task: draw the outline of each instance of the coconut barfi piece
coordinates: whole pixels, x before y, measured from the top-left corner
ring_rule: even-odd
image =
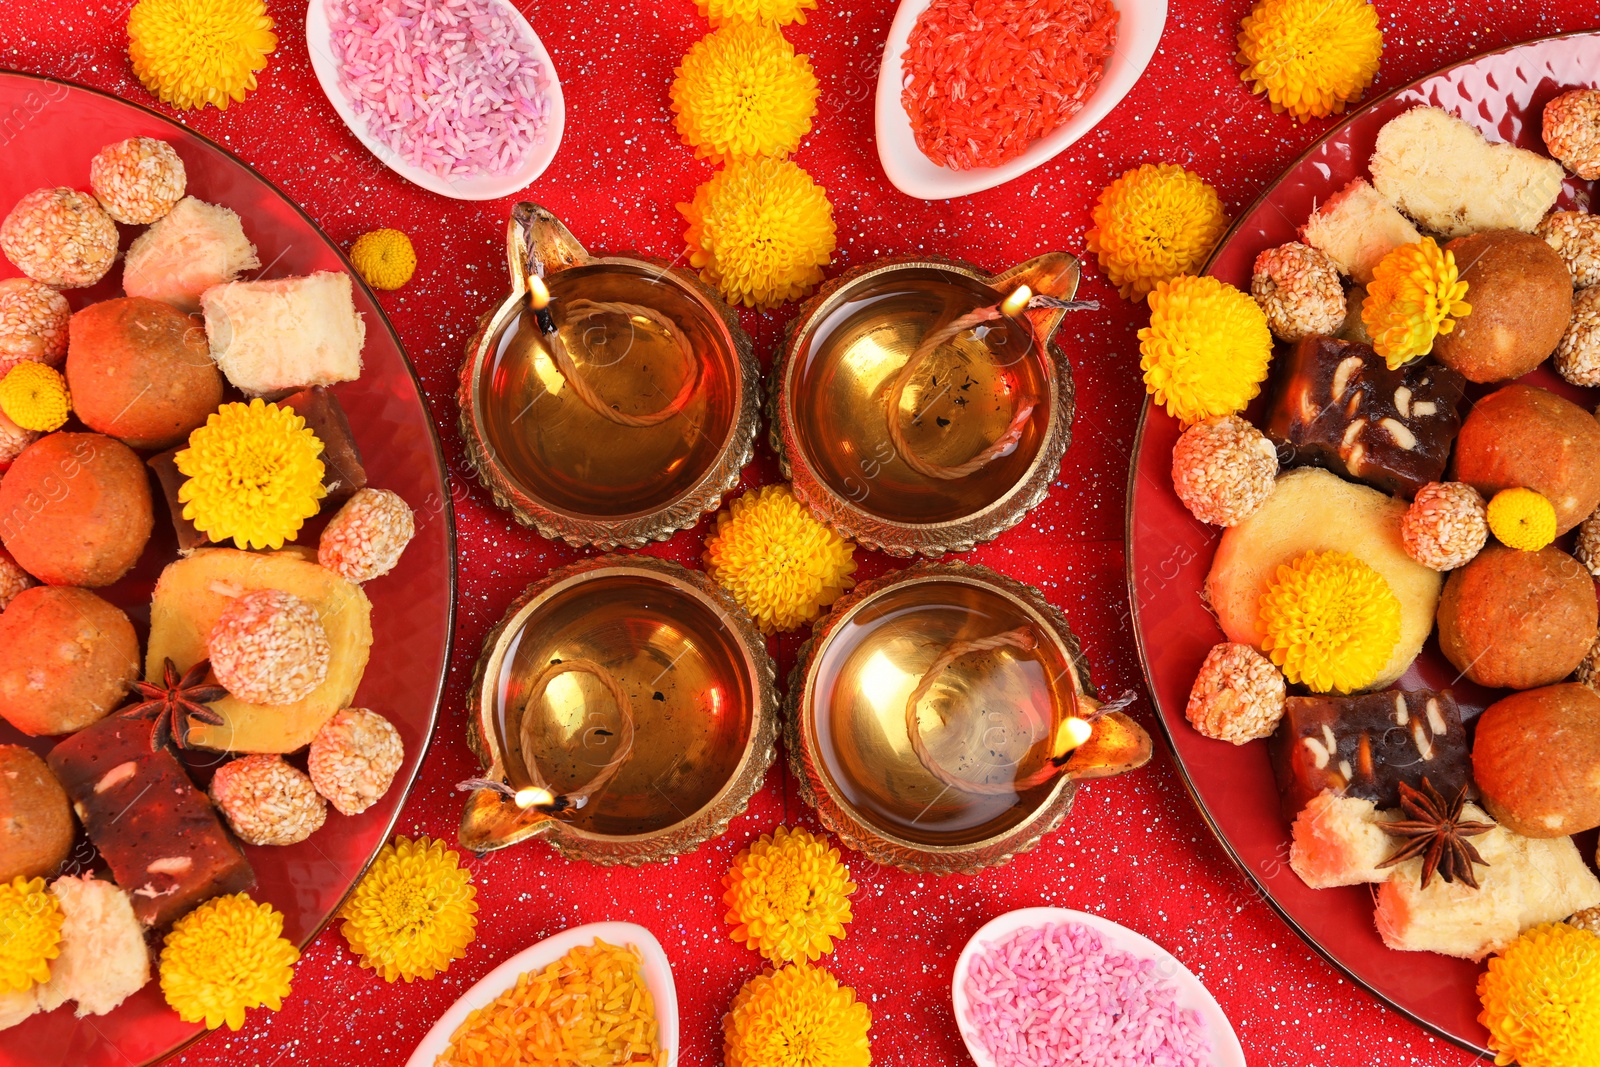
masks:
[[[1339,271],[1361,285],[1370,284],[1375,266],[1394,248],[1419,241],[1421,235],[1413,224],[1365,179],[1357,178],[1323,204],[1311,215],[1301,232],[1304,242],[1326,254]]]
[[[212,287],[200,298],[212,357],[231,383],[249,396],[273,395],[317,385],[330,385],[360,377],[366,326],[354,306],[352,281],[346,273],[318,272],[308,276],[260,281],[240,281]]]
[[[1379,867],[1403,844],[1383,830],[1384,824],[1399,817],[1394,813],[1381,811],[1369,800],[1324,792],[1308,803],[1295,820],[1289,865],[1308,886],[1315,889],[1383,882],[1389,878],[1390,870]]]
[[[127,892],[110,882],[85,875],[59,877],[49,887],[64,912],[60,956],[51,963],[49,981],[35,988],[41,1011],[50,1011],[68,1001],[75,1001],[77,1016],[107,1014],[151,980],[151,965],[142,927],[133,910]]]
[[[199,312],[201,295],[211,287],[233,281],[243,272],[260,267],[257,250],[245,235],[239,215],[228,208],[210,204],[191,196],[183,198],[163,217],[133,241],[126,254],[123,272],[124,293],[159,300],[187,313]]]
[[[1552,159],[1506,144],[1489,142],[1475,127],[1437,107],[1417,107],[1388,122],[1379,132],[1370,165],[1374,187],[1426,231],[1451,238],[1489,230],[1508,229],[1532,232],[1557,200],[1566,173],[1563,167]]]
[[[255,875],[238,844],[225,831],[210,801],[197,789],[170,750],[150,751],[151,723],[113,716],[82,730],[59,743],[48,756],[48,764],[65,789],[92,843],[109,865],[117,884],[128,891],[135,916],[147,927],[162,928],[213,896],[243,891],[254,885]]]

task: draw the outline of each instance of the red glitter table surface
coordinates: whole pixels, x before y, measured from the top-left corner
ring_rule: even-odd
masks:
[[[986,919],[1015,908],[1048,903],[1101,913],[1162,943],[1205,981],[1233,1021],[1254,1065],[1468,1064],[1473,1059],[1388,1011],[1307,949],[1249,888],[1201,822],[1163,748],[1146,770],[1083,790],[1069,824],[1007,868],[943,880],[881,868],[846,853],[858,891],[849,935],[824,962],[872,1008],[874,1054],[881,1063],[969,1063],[950,1013],[950,972],[960,946]],[[796,158],[830,193],[840,234],[837,270],[888,255],[924,252],[964,258],[994,269],[1052,248],[1081,253],[1095,193],[1124,170],[1145,162],[1176,161],[1211,181],[1237,212],[1333,121],[1297,125],[1245,91],[1232,56],[1245,0],[1175,0],[1160,48],[1140,83],[1098,128],[1054,162],[995,191],[931,204],[903,197],[882,176],[873,139],[871,96],[893,4],[827,1],[789,39],[811,56],[823,89],[819,116]],[[437,734],[398,829],[454,840],[460,804],[452,785],[477,768],[463,741],[463,691],[483,637],[522,585],[580,554],[544,541],[497,510],[466,470],[455,425],[454,378],[471,324],[503,291],[503,233],[509,202],[449,202],[412,187],[375,162],[341,124],[311,75],[302,37],[305,4],[267,0],[281,40],[257,92],[240,105],[177,116],[254,164],[343,243],[379,225],[406,229],[419,249],[419,274],[405,289],[381,298],[421,375],[451,463],[460,545],[460,605],[453,667]],[[288,1062],[398,1064],[459,993],[514,951],[576,923],[629,919],[651,928],[665,945],[678,979],[684,1067],[720,1063],[720,1018],[740,985],[762,968],[759,957],[727,939],[718,882],[738,848],[780,822],[815,824],[781,765],[728,835],[688,857],[639,871],[570,864],[539,842],[471,861],[481,905],[478,941],[438,980],[390,986],[358,965],[333,927],[309,947],[281,1013],[253,1012],[243,1032],[211,1034],[174,1061],[192,1065]],[[712,171],[675,137],[666,93],[676,61],[708,28],[688,0],[557,3],[535,0],[523,8],[551,51],[565,88],[569,127],[553,167],[524,194],[552,208],[591,249],[635,249],[667,258],[682,254],[682,220],[676,209]],[[1146,312],[1121,300],[1088,263],[1083,291],[1105,309],[1075,316],[1062,336],[1079,388],[1074,439],[1051,497],[1024,524],[969,557],[1039,587],[1071,617],[1104,692],[1143,686],[1128,623],[1122,535],[1125,475],[1141,398],[1136,336]],[[1376,87],[1384,90],[1479,51],[1600,22],[1582,0],[1407,4],[1380,2],[1387,49]],[[0,65],[73,79],[152,105],[125,59],[125,0],[99,5],[11,0],[0,23]],[[743,315],[768,362],[787,311]],[[692,563],[705,537],[705,524],[651,551]],[[900,565],[863,552],[862,578]],[[764,451],[745,483],[776,477]],[[786,672],[798,640],[774,643]],[[1154,733],[1147,703],[1137,712]]]

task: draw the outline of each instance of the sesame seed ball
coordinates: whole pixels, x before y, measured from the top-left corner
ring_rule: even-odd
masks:
[[[8,468],[11,463],[16,460],[27,447],[40,437],[40,433],[22,428],[15,423],[0,410],[0,470]]]
[[[1572,318],[1556,350],[1554,363],[1559,374],[1567,381],[1580,386],[1600,386],[1600,284],[1580,290],[1574,297]]]
[[[65,188],[41,188],[23,197],[0,224],[0,250],[30,278],[57,288],[74,288],[94,285],[109,271],[118,251],[118,232],[114,223],[92,196]]]
[[[1600,179],[1600,90],[1578,89],[1561,94],[1546,105],[1543,116],[1543,136],[1550,154],[1578,177],[1588,180]]]
[[[20,593],[37,584],[36,580],[19,566],[8,553],[0,552],[0,610],[6,608]]]
[[[1600,935],[1600,907],[1595,907],[1578,912],[1568,918],[1567,923],[1595,934]]]
[[[367,709],[347,708],[334,715],[320,730],[310,746],[308,761],[310,779],[318,792],[343,814],[354,815],[366,810],[388,791],[403,761],[405,748],[398,730],[384,717]]]
[[[326,819],[326,805],[306,775],[288,764],[279,755],[249,755],[223,765],[214,775],[209,794],[239,839],[253,845],[291,845],[303,841],[322,826]]]
[[[319,542],[318,562],[354,583],[362,583],[387,573],[397,564],[402,552],[414,535],[414,519],[411,509],[399,495],[388,490],[362,489],[353,496],[327,525]]]
[[[58,368],[65,360],[71,309],[65,298],[54,289],[30,278],[13,278],[0,281],[0,378],[20,361],[32,360]]]
[[[1285,711],[1285,680],[1278,668],[1253,647],[1238,643],[1221,643],[1210,650],[1194,683],[1186,709],[1188,721],[1204,736],[1238,745],[1269,736],[1274,732]]]
[[[95,196],[107,213],[118,222],[135,225],[150,224],[165,216],[185,194],[186,176],[183,162],[171,145],[163,140],[145,137],[135,137],[106,146],[97,153],[90,163],[90,184]]]
[[[1262,252],[1256,259],[1250,291],[1265,312],[1272,334],[1285,341],[1294,342],[1311,335],[1333,335],[1339,331],[1345,320],[1347,307],[1344,290],[1336,267],[1322,251],[1297,242],[1293,242]]]
[[[217,680],[230,694],[246,702],[265,705],[286,705],[308,697],[326,678],[331,650],[327,634],[314,609],[299,597],[283,591],[267,589],[251,592],[235,599],[220,614],[208,638],[208,651]]]
[[[1574,554],[1594,576],[1600,577],[1600,510],[1585,519],[1577,528],[1574,550]]]
[[[1472,560],[1487,542],[1489,531],[1485,500],[1472,486],[1458,482],[1434,482],[1423,486],[1402,518],[1401,529],[1403,545],[1408,555],[1426,567],[1442,572],[1459,568]]]
[[[1572,274],[1574,286],[1579,289],[1600,285],[1600,217],[1580,212],[1559,210],[1550,212],[1539,224],[1536,231],[1557,253]]]
[[[1218,526],[1234,526],[1258,510],[1272,493],[1278,469],[1277,452],[1263,434],[1247,421],[1233,414],[1198,423],[1185,431],[1175,446],[1173,456],[1173,483],[1179,497],[1199,520]]]

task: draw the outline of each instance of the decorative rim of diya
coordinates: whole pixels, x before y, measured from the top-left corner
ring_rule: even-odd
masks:
[[[462,847],[478,853],[499,850],[539,834],[567,858],[607,865],[639,866],[687,853],[725,832],[731,820],[744,812],[774,760],[780,703],[776,667],[764,639],[747,613],[705,574],[671,561],[648,556],[610,554],[568,564],[527,587],[486,636],[468,688],[467,743],[484,768],[481,776],[457,786],[467,793],[459,834]],[[695,812],[673,824],[646,833],[623,835],[594,833],[553,816],[564,808],[559,797],[543,808],[520,808],[507,778],[495,718],[496,704],[495,679],[527,622],[549,600],[575,586],[620,575],[657,581],[696,598],[730,630],[743,657],[751,701],[751,722],[741,759],[716,794]],[[616,768],[608,765],[581,792],[591,791]],[[625,726],[631,743],[632,723]]]
[[[996,290],[996,303],[1024,284],[1053,304],[1073,300],[1081,275],[1077,258],[1065,252],[1047,252],[993,275],[967,262],[932,256],[898,256],[855,268],[828,282],[801,306],[785,328],[785,343],[776,359],[767,401],[769,440],[794,491],[820,521],[858,543],[899,557],[924,556],[935,558],[968,551],[1012,528],[1045,499],[1070,443],[1076,392],[1069,361],[1053,337],[1069,310],[1060,306],[1025,311],[1048,359],[1043,361],[1052,396],[1042,400],[1049,417],[1031,464],[1006,493],[982,509],[953,520],[931,523],[898,522],[865,510],[826,484],[801,446],[794,419],[793,381],[802,353],[815,328],[842,303],[848,291],[873,278],[915,267],[952,273]]]
[[[483,315],[467,343],[457,394],[460,427],[469,464],[496,504],[547,539],[604,549],[637,548],[690,528],[719,507],[724,496],[737,486],[742,470],[752,459],[761,406],[761,373],[753,342],[730,307],[695,275],[656,258],[633,253],[593,256],[552,212],[536,203],[520,202],[514,206],[507,230],[507,262],[511,285],[509,294],[492,310]],[[522,312],[529,297],[529,263],[540,263],[547,276],[572,267],[611,264],[645,265],[671,281],[700,306],[737,365],[735,412],[716,458],[690,487],[669,503],[647,512],[614,517],[577,514],[532,497],[501,465],[490,446],[484,420],[483,366],[494,355],[496,338]]]
[[[816,813],[823,825],[846,845],[876,862],[907,871],[937,875],[966,874],[1009,863],[1015,856],[1035,848],[1046,834],[1058,828],[1071,810],[1079,781],[1118,775],[1145,765],[1154,753],[1149,734],[1121,710],[1132,694],[1101,706],[1089,682],[1090,665],[1064,614],[1046,600],[1040,590],[983,566],[956,561],[943,562],[921,561],[907,568],[860,585],[836,602],[831,611],[814,625],[813,632],[800,649],[788,681],[783,718],[785,749],[802,798]],[[1031,617],[1040,635],[1047,635],[1076,673],[1075,684],[1085,716],[1105,723],[1061,760],[1047,761],[1060,767],[1047,796],[1019,824],[983,840],[951,845],[937,845],[901,838],[855,815],[852,806],[834,787],[815,750],[815,739],[804,710],[813,697],[820,652],[839,628],[888,591],[915,584],[952,582],[973,585],[1002,596]]]

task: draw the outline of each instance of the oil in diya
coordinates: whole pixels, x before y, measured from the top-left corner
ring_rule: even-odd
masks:
[[[899,555],[962,552],[1012,526],[1043,498],[1070,440],[1072,389],[1070,366],[1052,337],[1067,311],[1098,306],[1071,301],[1079,277],[1075,258],[1052,252],[993,277],[965,265],[932,260],[895,260],[858,269],[833,282],[807,303],[790,333],[773,403],[773,436],[798,494],[822,520],[863,543]]]
[[[673,563],[644,557],[604,557],[563,568],[527,590],[488,639],[470,690],[474,711],[469,740],[487,766],[482,777],[462,784],[471,794],[463,816],[461,844],[478,852],[498,848],[541,832],[568,855],[604,863],[640,863],[686,851],[718,833],[747,803],[772,760],[777,704],[773,666],[755,625],[709,578]]]
[[[1035,590],[984,568],[953,564],[924,564],[863,586],[839,602],[819,627],[790,683],[787,747],[803,793],[841,840],[882,863],[934,873],[967,872],[999,863],[1032,846],[1066,816],[1079,780],[1116,774],[1142,765],[1152,753],[1148,735],[1115,704],[1102,706],[1087,690],[1087,665],[1064,617]]]
[[[482,322],[462,367],[459,400],[470,460],[499,503],[548,537],[603,547],[638,546],[693,525],[731,489],[752,452],[757,411],[759,371],[751,342],[722,300],[688,273],[633,256],[592,257],[553,215],[536,205],[518,204],[507,231],[512,291]]]

